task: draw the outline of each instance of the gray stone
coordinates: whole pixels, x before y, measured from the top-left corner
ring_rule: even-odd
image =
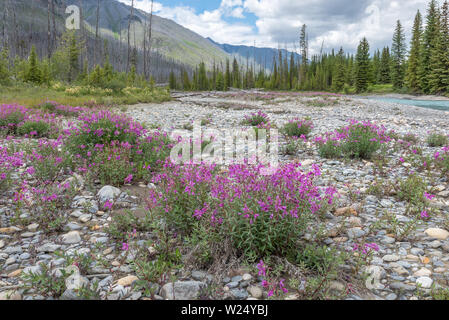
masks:
[[[202,271],[193,271],[191,274],[192,278],[197,281],[200,281],[205,279],[207,275],[207,273]]]
[[[67,289],[66,289],[62,295],[61,298],[61,300],[81,300],[81,299],[73,290]]]
[[[352,239],[357,238],[363,237],[366,233],[366,232],[359,228],[349,228],[347,232],[348,237]]]
[[[99,199],[102,204],[109,200],[113,200],[119,196],[121,192],[120,189],[116,188],[112,186],[105,186],[99,190],[97,194],[97,195]]]
[[[395,293],[391,293],[386,296],[386,300],[395,300],[397,299],[397,295]]]
[[[416,286],[410,285],[404,284],[406,283],[399,282],[395,282],[390,284],[390,288],[393,290],[406,291],[414,291],[416,288]]]
[[[62,247],[59,245],[54,244],[50,243],[47,243],[37,248],[37,252],[54,252]]]
[[[390,255],[386,255],[383,257],[383,261],[388,262],[395,262],[400,260],[400,257],[397,255],[392,254]]]
[[[431,287],[433,283],[433,280],[430,278],[426,276],[425,276],[418,278],[416,281],[417,286],[421,286],[419,287],[426,289],[432,288]]]
[[[247,290],[251,295],[253,297],[257,299],[261,299],[263,296],[263,292],[261,288],[257,286],[249,286]]]
[[[163,286],[160,294],[164,299],[169,300],[193,300],[197,299],[202,290],[206,287],[205,283],[197,281],[178,281],[174,283],[169,283]]]
[[[244,299],[248,298],[248,292],[244,289],[233,289],[230,291],[232,295],[235,299],[241,300],[245,300]]]
[[[8,247],[3,250],[4,253],[11,254],[22,253],[23,251],[21,247],[22,246],[14,246],[12,247]]]
[[[66,244],[75,244],[81,242],[81,237],[78,231],[72,231],[62,236],[62,241]]]
[[[227,286],[227,287],[231,289],[234,288],[238,287],[239,286],[239,282],[231,282],[225,285]]]

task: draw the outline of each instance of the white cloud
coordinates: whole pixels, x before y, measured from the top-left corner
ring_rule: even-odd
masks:
[[[258,46],[282,47],[286,45],[291,49],[295,43],[298,47],[299,29],[302,24],[308,24],[309,40],[311,53],[318,53],[323,43],[325,51],[333,48],[338,49],[341,45],[347,51],[354,52],[361,38],[366,36],[372,48],[380,48],[391,44],[391,40],[397,19],[400,19],[407,33],[407,42],[409,42],[411,29],[414,17],[418,8],[424,13],[429,0],[331,0],[222,0],[220,5],[216,10],[197,12],[187,5],[171,7],[155,2],[154,7],[157,14],[163,17],[171,19],[205,37],[210,37],[218,42],[234,44],[244,44],[251,45],[256,41]],[[151,0],[135,1],[137,8],[144,10],[149,10]],[[246,13],[251,13],[257,18],[254,26],[244,20]],[[242,19],[239,23],[230,23],[226,21],[227,16]],[[128,4],[132,0],[119,0]]]

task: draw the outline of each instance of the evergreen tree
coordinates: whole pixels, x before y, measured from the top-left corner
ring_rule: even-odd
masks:
[[[356,75],[355,84],[357,93],[365,92],[368,88],[369,69],[370,65],[369,44],[366,38],[363,38],[359,45],[357,50],[356,61]]]
[[[397,23],[393,38],[392,51],[392,75],[393,87],[396,89],[400,89],[404,86],[405,68],[406,50],[405,37],[403,29],[400,20],[398,20]]]
[[[376,51],[373,57],[372,70],[372,83],[375,84],[379,83],[380,81],[380,57],[381,55],[379,50],[376,50]]]
[[[79,58],[81,49],[80,48],[77,41],[75,32],[71,32],[70,39],[70,43],[68,51],[69,51],[69,82],[73,81],[77,77],[79,70]]]
[[[220,70],[217,74],[216,90],[221,91],[225,91],[225,83],[223,74]]]
[[[51,75],[50,64],[48,60],[44,60],[41,65],[41,83],[46,85],[49,86],[50,86],[51,80]]]
[[[37,55],[35,46],[33,44],[31,51],[28,61],[28,68],[25,80],[33,83],[40,84],[41,82],[41,71],[39,67],[39,63]]]
[[[203,61],[199,66],[198,78],[197,89],[201,91],[206,90],[210,89],[209,88],[206,70],[205,64]]]
[[[6,47],[4,47],[0,53],[0,84],[6,85],[10,84],[10,81],[11,73],[9,69],[9,55],[8,51]]]
[[[232,86],[232,82],[230,70],[230,63],[228,59],[226,61],[225,81],[225,91],[228,91],[231,86]]]
[[[236,59],[237,58],[234,58],[232,70],[232,86],[235,88],[241,88],[241,84],[240,71],[238,63]]]
[[[424,93],[430,93],[430,80],[432,72],[431,65],[431,58],[433,51],[434,53],[438,37],[439,30],[439,16],[437,4],[437,0],[431,0],[428,10],[426,19],[427,23],[426,27],[424,31],[423,36],[422,46],[420,50],[421,57],[418,72],[419,77],[420,87]]]
[[[449,81],[449,8],[448,3],[446,0],[442,7],[440,17],[439,28],[438,26],[439,33],[436,40],[436,44],[431,56],[431,68],[432,72],[429,76],[429,83],[430,93],[435,94],[442,94],[448,89]]]
[[[190,90],[191,90],[191,86],[188,73],[183,68],[181,72],[182,78],[183,89],[187,91]]]
[[[173,71],[174,70],[172,70],[169,75],[169,88],[173,90],[176,90],[177,88],[177,84],[176,77]]]
[[[336,75],[334,79],[333,80],[333,86],[335,91],[340,92],[344,88],[345,82],[346,69],[345,68],[344,53],[343,48],[341,48],[337,56]]]
[[[383,84],[387,84],[391,83],[391,60],[389,47],[385,47],[382,52],[380,64],[380,83]]]
[[[408,62],[408,67],[406,81],[408,88],[414,92],[420,91],[420,87],[419,76],[418,72],[420,68],[421,47],[422,35],[422,17],[420,11],[418,10],[417,14],[416,14],[413,27],[410,54]]]

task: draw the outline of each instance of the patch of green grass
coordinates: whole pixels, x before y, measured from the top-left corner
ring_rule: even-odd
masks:
[[[57,101],[62,105],[80,106],[84,105],[88,102],[100,105],[114,106],[115,105],[128,105],[142,103],[158,103],[171,100],[169,90],[162,88],[156,88],[150,91],[134,92],[131,94],[121,94],[115,93],[111,95],[80,94],[78,95],[68,94],[64,91],[51,89],[45,86],[34,86],[27,84],[17,84],[13,86],[0,86],[0,100],[2,104],[16,104],[26,106],[36,106],[47,100]]]
[[[448,136],[442,134],[434,133],[433,133],[427,138],[427,142],[430,147],[441,147],[445,146],[449,144],[449,140]]]

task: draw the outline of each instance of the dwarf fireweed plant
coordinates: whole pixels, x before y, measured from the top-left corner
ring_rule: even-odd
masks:
[[[261,261],[257,264],[258,274],[262,279],[262,286],[268,290],[268,298],[273,297],[280,297],[288,293],[288,289],[285,286],[285,279],[274,278],[271,274],[271,269],[267,266],[265,264],[263,260],[259,260]]]
[[[86,158],[88,151],[93,152],[96,146],[101,145],[109,145],[112,141],[121,142],[127,142],[131,144],[135,144],[138,138],[142,136],[145,132],[142,126],[138,123],[127,117],[122,115],[118,115],[106,110],[101,110],[97,112],[87,112],[81,115],[78,119],[78,123],[72,125],[65,132],[68,136],[67,146],[73,154],[79,154]]]
[[[323,137],[318,137],[314,140],[318,145],[320,156],[327,158],[337,158],[342,157],[366,159],[371,159],[374,153],[378,151],[383,145],[391,141],[391,139],[386,133],[385,127],[381,127],[369,122],[359,122],[355,120],[351,120],[349,126],[338,129],[333,132],[328,133]]]
[[[19,135],[29,137],[57,137],[59,130],[58,120],[54,114],[50,114],[44,113],[37,109],[30,109],[22,106],[14,105],[0,105],[0,130],[5,134]]]
[[[24,157],[24,152],[9,153],[7,146],[0,146],[0,191],[7,190],[11,184],[12,180],[11,175],[16,172],[18,168],[22,167],[25,162]]]
[[[132,175],[135,180],[148,179],[151,172],[162,166],[165,160],[169,155],[172,145],[167,134],[160,131],[147,132],[142,125],[123,115],[117,115],[105,110],[95,112],[85,113],[80,116],[77,123],[72,123],[69,129],[65,131],[67,138],[66,148],[73,156],[77,172],[88,173],[92,180],[98,179],[103,183],[118,185],[126,183],[126,178]]]
[[[295,137],[299,138],[303,136],[307,137],[309,135],[313,128],[313,122],[309,120],[306,120],[294,119],[285,124],[281,131],[282,131],[282,133],[289,137]]]
[[[63,142],[62,139],[52,140],[41,139],[37,141],[37,143],[33,144],[28,147],[27,158],[29,165],[26,172],[41,182],[47,183],[50,181],[56,181],[66,173],[67,169],[71,164],[71,160],[66,153],[62,151]]]
[[[442,152],[436,152],[434,155],[434,160],[435,166],[441,170],[443,174],[445,174],[449,176],[449,146],[445,146],[441,151]]]
[[[261,111],[256,112],[258,113],[252,113],[249,115],[245,116],[244,120],[243,120],[242,124],[260,128],[264,127],[271,122],[268,116],[268,115]]]
[[[230,240],[235,248],[250,261],[271,254],[284,254],[295,248],[298,240],[308,224],[324,203],[332,203],[335,192],[332,188],[327,189],[323,196],[314,184],[314,179],[322,173],[316,165],[311,172],[303,172],[300,168],[300,164],[288,164],[281,167],[272,176],[264,176],[259,173],[263,166],[233,165],[226,169],[219,170],[213,165],[191,165],[179,166],[167,161],[162,172],[153,178],[153,182],[159,186],[160,190],[151,190],[148,205],[151,212],[164,218],[167,222],[187,235],[191,235],[200,226],[217,235],[224,241]]]

